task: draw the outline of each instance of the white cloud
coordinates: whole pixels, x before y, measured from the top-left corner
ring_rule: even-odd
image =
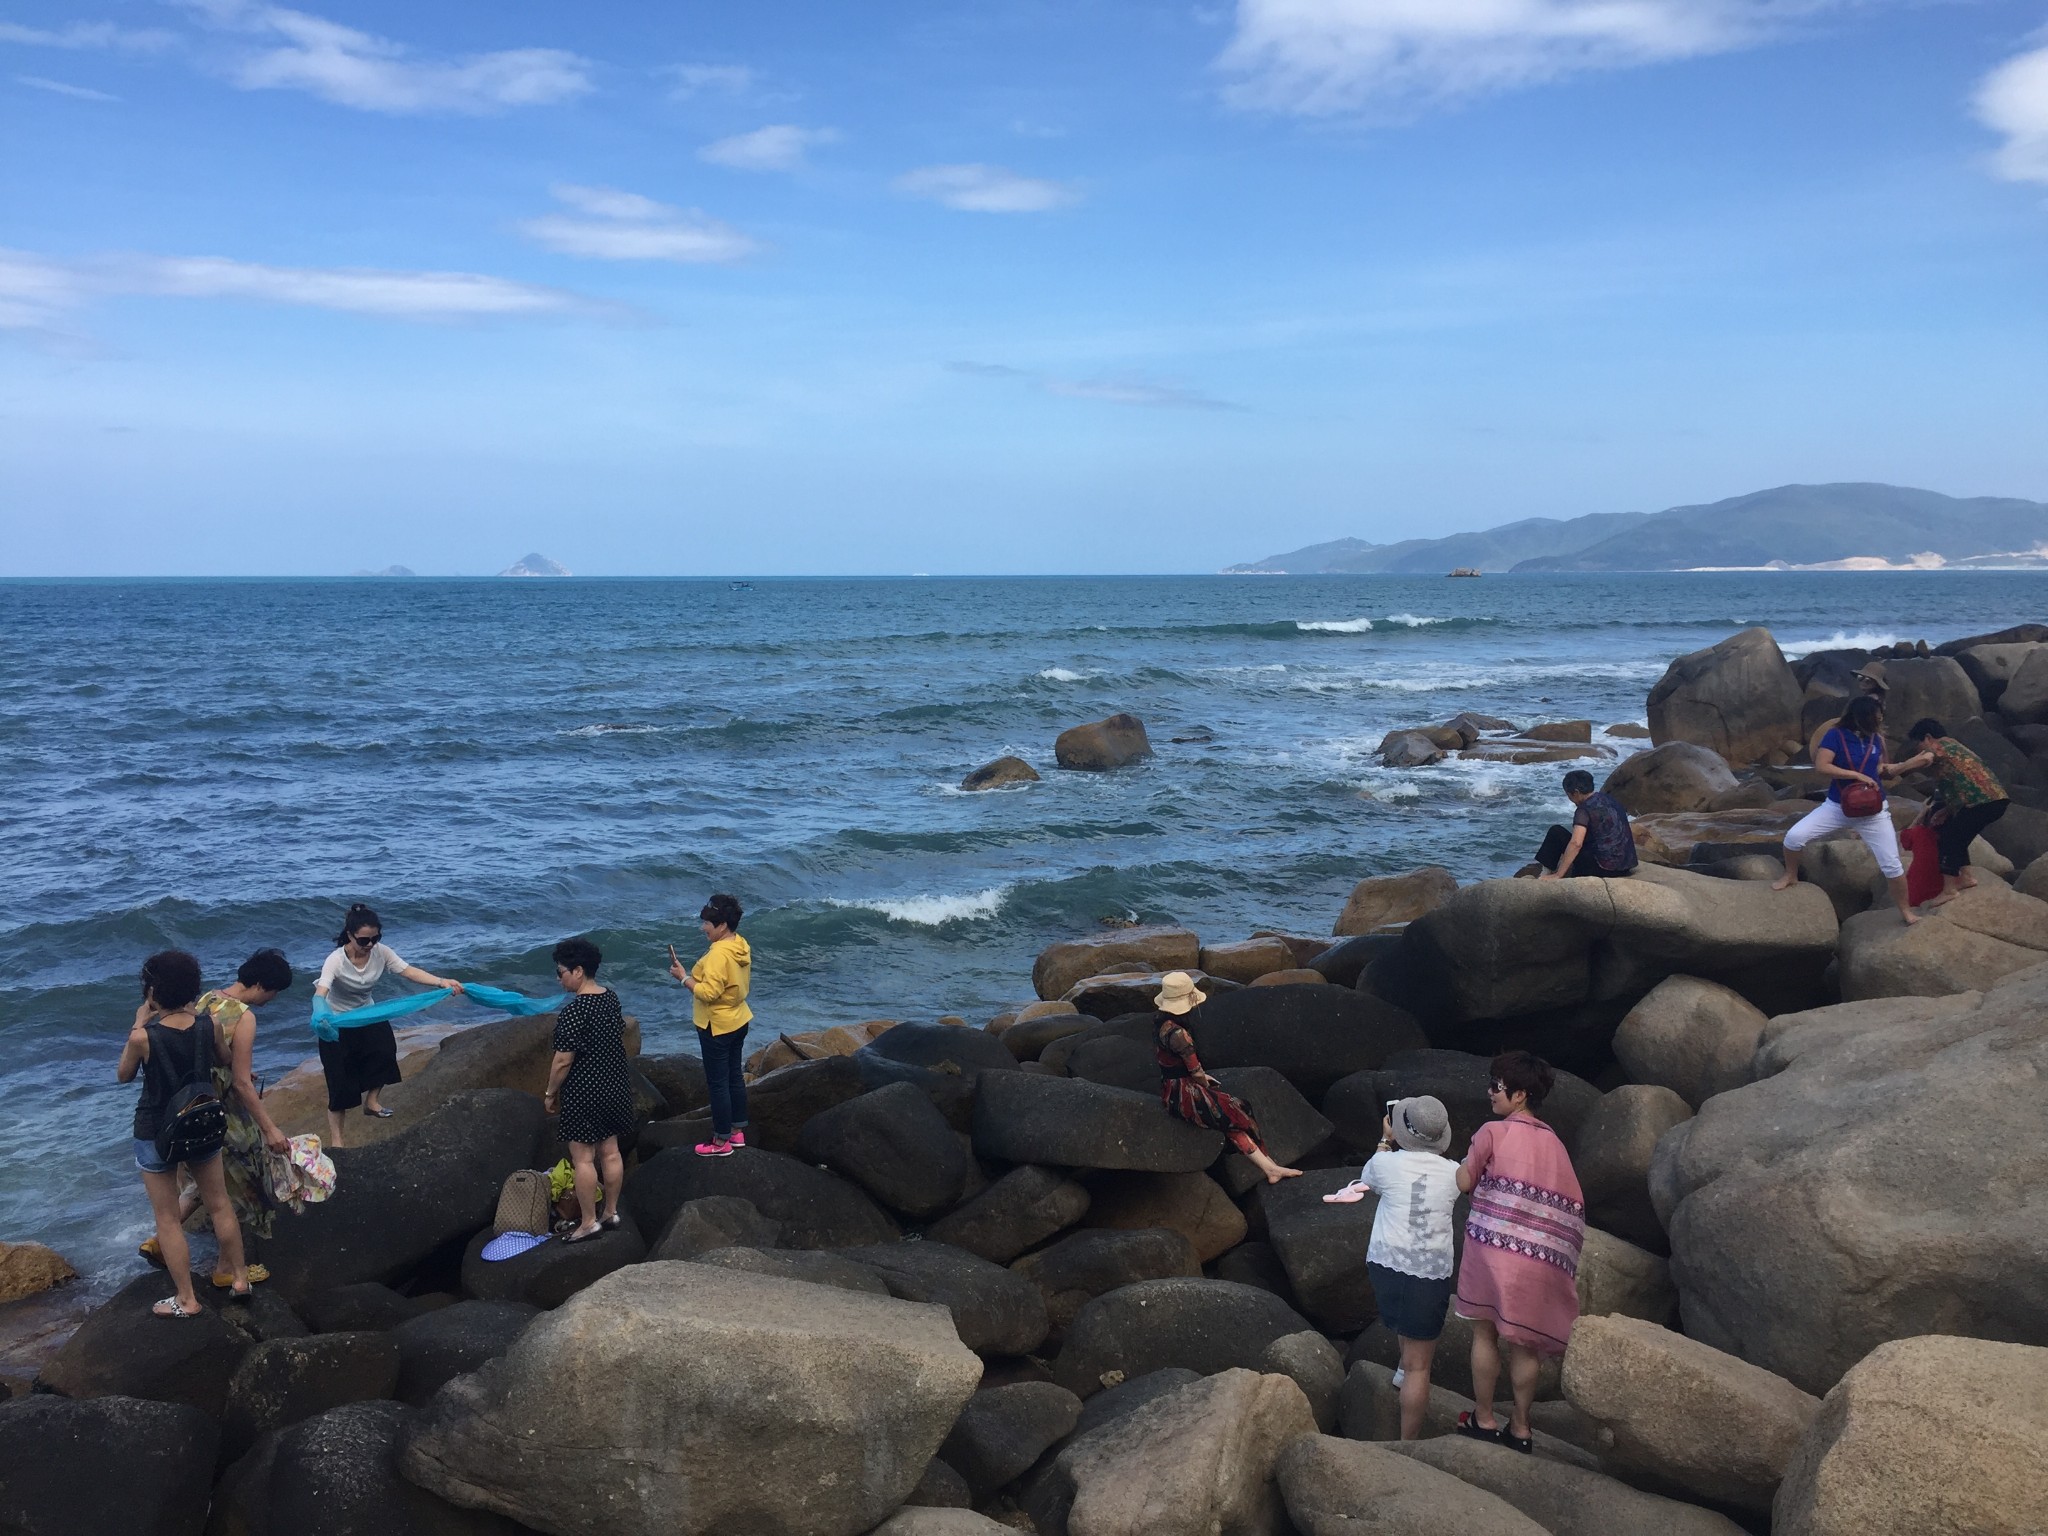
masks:
[[[0,250],[0,329],[49,330],[96,298],[130,296],[244,300],[419,321],[528,317],[593,309],[589,302],[564,291],[474,273],[338,268],[281,267],[217,257],[125,256],[69,263],[22,252]]]
[[[803,167],[807,151],[812,147],[836,142],[840,136],[837,130],[830,128],[810,129],[788,124],[776,124],[718,140],[698,150],[698,158],[704,162],[732,169],[752,171],[793,171]]]
[[[1987,75],[1976,92],[1973,105],[1980,121],[2006,138],[1994,161],[1998,174],[2010,180],[2048,183],[2048,45],[2014,57]]]
[[[984,378],[1021,380],[1053,396],[1091,400],[1138,407],[1211,411],[1242,411],[1245,407],[1180,385],[1124,375],[1079,380],[1060,378],[1006,365],[962,360],[946,364],[949,371]]]
[[[1242,107],[1318,117],[1394,109],[1525,86],[1584,71],[1643,65],[1733,50],[1760,41],[1798,17],[1824,9],[1835,0],[1238,0],[1234,33],[1217,64],[1231,78],[1226,99]]]
[[[666,72],[674,82],[671,93],[675,99],[687,99],[700,94],[744,95],[754,87],[758,79],[757,71],[745,66],[684,63],[668,67]]]
[[[119,102],[121,98],[111,93],[42,77],[29,75],[15,75],[16,83],[35,89],[78,99],[100,102]]]
[[[1049,211],[1078,201],[1079,193],[1073,186],[1052,180],[1024,176],[997,166],[970,163],[919,167],[897,178],[894,184],[899,192],[934,200],[949,208],[978,212],[1011,213]]]
[[[590,64],[570,51],[546,48],[501,50],[448,61],[419,61],[398,43],[297,10],[225,0],[192,0],[190,7],[221,28],[268,39],[274,44],[236,62],[229,76],[242,89],[299,89],[340,105],[393,114],[444,112],[482,114],[510,107],[553,104],[591,91]]]
[[[174,34],[158,29],[136,29],[120,27],[110,23],[74,23],[59,29],[45,29],[0,21],[0,43],[68,49],[114,49],[143,52],[159,50],[175,41]]]
[[[584,216],[550,214],[521,223],[520,230],[536,242],[563,254],[609,260],[655,260],[697,264],[731,263],[757,253],[761,246],[738,230],[697,210],[680,209],[634,193],[599,187],[559,185],[550,189],[555,198]]]

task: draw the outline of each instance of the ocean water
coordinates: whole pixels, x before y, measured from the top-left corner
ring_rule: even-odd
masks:
[[[1915,573],[1438,578],[1199,578],[787,581],[471,580],[0,583],[0,1123],[0,1239],[48,1241],[103,1284],[129,1269],[148,1220],[126,1140],[134,1092],[112,1081],[146,954],[167,945],[193,949],[220,983],[254,947],[281,946],[306,979],[264,1014],[258,1066],[272,1077],[310,1055],[309,985],[350,900],[369,901],[401,954],[433,970],[529,991],[552,989],[551,943],[589,932],[652,1050],[690,1048],[686,1005],[665,971],[665,945],[700,952],[693,914],[714,888],[740,895],[755,956],[758,1031],[958,1013],[977,1023],[1029,995],[1029,964],[1041,945],[1115,918],[1182,922],[1219,939],[1267,925],[1325,932],[1358,878],[1439,861],[1469,879],[1512,871],[1565,811],[1557,765],[1379,769],[1372,752],[1385,730],[1475,709],[1515,719],[1637,720],[1668,659],[1758,622],[1791,650],[1952,636],[2048,616],[2048,585],[2037,574]],[[1051,747],[1060,729],[1122,708],[1145,718],[1158,752],[1152,763],[1107,776],[1055,772]],[[1044,782],[976,795],[955,788],[967,770],[1007,752],[1034,762]]]

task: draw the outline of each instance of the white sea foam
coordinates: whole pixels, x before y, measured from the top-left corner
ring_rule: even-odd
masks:
[[[1094,674],[1076,671],[1056,666],[1040,670],[1036,676],[1042,679],[1059,682],[1077,682],[1085,680]]]
[[[936,927],[951,922],[967,921],[991,917],[1001,908],[1010,888],[1006,886],[993,886],[977,892],[951,895],[920,895],[895,899],[827,899],[827,904],[836,907],[874,911],[894,921],[925,927]]]
[[[1370,632],[1374,626],[1370,618],[1361,616],[1353,619],[1337,621],[1296,621],[1297,630],[1307,632],[1342,633],[1350,634]]]
[[[612,734],[634,734],[655,733],[664,727],[646,724],[631,725],[621,724],[594,724],[564,730],[557,733],[564,736],[582,737]]]
[[[1895,633],[1860,630],[1852,634],[1837,630],[1831,637],[1824,639],[1797,641],[1779,644],[1781,651],[1789,659],[1799,659],[1817,651],[1835,649],[1851,649],[1872,650],[1895,644],[1899,638]]]
[[[1387,622],[1411,628],[1417,628],[1449,622],[1445,617],[1421,616],[1408,613],[1399,613],[1387,615]]]

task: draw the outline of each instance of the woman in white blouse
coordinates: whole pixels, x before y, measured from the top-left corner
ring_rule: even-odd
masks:
[[[366,1116],[389,1118],[392,1112],[381,1105],[378,1096],[383,1086],[400,1082],[395,1035],[389,1021],[340,1028],[336,1041],[319,1041],[319,1054],[328,1090],[329,1147],[344,1147],[344,1113],[360,1104]],[[374,986],[389,973],[426,986],[463,991],[461,983],[411,966],[381,941],[381,922],[375,911],[360,903],[349,907],[335,950],[326,958],[314,990],[336,1013],[345,1013],[372,1003]]]

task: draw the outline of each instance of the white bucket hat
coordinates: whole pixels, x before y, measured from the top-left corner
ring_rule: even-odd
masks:
[[[1197,988],[1189,974],[1183,971],[1175,971],[1164,976],[1159,990],[1155,997],[1155,1004],[1159,1011],[1181,1016],[1207,1000],[1207,995]]]

